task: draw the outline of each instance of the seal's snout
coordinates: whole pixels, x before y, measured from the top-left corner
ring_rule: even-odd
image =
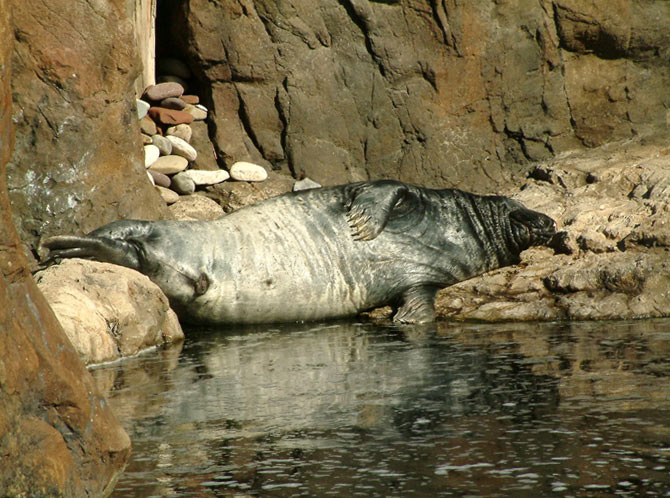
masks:
[[[530,245],[538,245],[545,244],[553,237],[557,230],[556,222],[550,217],[541,213],[527,209],[518,209],[510,212],[510,219],[515,223],[522,226],[526,229],[530,240],[528,241]]]

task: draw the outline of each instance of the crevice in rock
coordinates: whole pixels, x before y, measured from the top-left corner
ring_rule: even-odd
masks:
[[[288,168],[292,176],[297,179],[293,158],[293,155],[290,147],[288,141],[289,117],[283,105],[280,93],[282,90],[288,93],[288,78],[284,78],[281,89],[278,87],[275,94],[274,103],[276,109],[280,120],[282,124],[282,128],[280,136],[280,143],[286,159]]]
[[[380,58],[376,53],[373,46],[368,26],[365,20],[357,10],[351,0],[338,0],[347,13],[348,16],[357,27],[363,35],[366,49],[372,60],[378,68],[380,74],[384,77],[386,77],[386,71]]]
[[[247,135],[258,152],[264,157],[262,148],[255,133],[253,125],[251,122],[249,114],[247,110],[245,101],[238,88],[235,84],[235,89],[239,103],[238,108],[238,116],[244,130]]]

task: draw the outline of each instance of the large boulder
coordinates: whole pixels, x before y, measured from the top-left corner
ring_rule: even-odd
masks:
[[[59,0],[27,0],[12,3],[16,41],[13,56],[13,118],[17,139],[12,159],[7,168],[8,184],[15,222],[22,240],[34,251],[41,237],[62,233],[84,233],[113,220],[127,217],[155,219],[166,215],[166,208],[144,172],[143,151],[135,107],[136,98],[134,84],[141,70],[132,21],[126,0],[94,2]]]
[[[236,161],[252,161],[299,176],[308,176],[325,185],[361,179],[388,177],[430,186],[453,186],[485,192],[507,184],[528,162],[545,160],[565,151],[578,150],[666,128],[670,89],[666,82],[670,76],[670,2],[552,0],[501,2],[478,0],[467,2],[422,0],[412,1],[321,0],[216,2],[193,0],[158,7],[174,51],[188,59],[210,110],[211,130],[219,158],[229,166]]]
[[[182,341],[184,335],[176,315],[162,291],[147,277],[131,269],[105,263],[75,259],[63,261],[35,275],[36,283],[51,306],[66,334],[85,363],[100,363],[134,355],[148,348]]]
[[[657,141],[647,143],[636,141],[607,145],[586,153],[565,155],[536,166],[523,189],[514,196],[529,207],[546,213],[556,219],[562,234],[554,240],[553,248],[535,248],[523,253],[521,266],[507,268],[449,287],[438,294],[436,306],[439,316],[452,319],[471,319],[491,321],[512,320],[575,320],[632,319],[670,316],[670,264],[667,259],[670,245],[670,149],[664,136]]]
[[[130,440],[118,423],[31,277],[17,232],[12,222],[5,178],[5,166],[13,145],[11,122],[10,56],[15,33],[10,23],[10,1],[0,0],[0,496],[104,496],[110,493],[129,456]]]

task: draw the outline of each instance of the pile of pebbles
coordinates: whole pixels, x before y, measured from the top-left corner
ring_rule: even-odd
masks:
[[[163,199],[169,204],[176,202],[180,195],[188,195],[193,193],[197,187],[217,184],[230,179],[241,181],[264,181],[269,175],[262,166],[243,161],[233,164],[229,171],[221,170],[201,170],[197,168],[198,151],[190,144],[192,135],[191,122],[205,120],[209,117],[207,108],[200,104],[199,96],[185,94],[186,82],[191,76],[188,66],[178,59],[160,59],[158,67],[160,74],[157,84],[147,87],[137,102],[137,110],[144,146],[144,160],[149,178],[159,190]]]

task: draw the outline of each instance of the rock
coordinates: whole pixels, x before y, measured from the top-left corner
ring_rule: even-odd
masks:
[[[147,175],[153,186],[154,185],[155,187],[156,183],[152,174],[148,171],[147,170]]]
[[[186,102],[179,98],[172,97],[161,100],[159,105],[160,107],[177,110],[184,110],[187,106]]]
[[[164,82],[149,86],[145,91],[143,97],[150,101],[158,102],[171,97],[179,98],[184,92],[184,88],[181,84],[174,82]]]
[[[308,178],[303,178],[305,179],[300,180],[295,183],[293,187],[293,191],[299,191],[317,188],[321,188],[321,185],[314,181]]]
[[[152,141],[151,136],[141,133],[142,144],[144,145],[148,145],[152,144]]]
[[[181,221],[212,220],[219,218],[225,214],[222,208],[213,200],[201,195],[192,195],[180,196],[179,200],[170,206],[169,209],[173,219]]]
[[[144,145],[144,164],[146,168],[152,165],[159,157],[161,153],[158,147],[154,145]]]
[[[282,175],[272,174],[266,181],[249,183],[245,182],[225,182],[209,187],[205,187],[206,194],[220,205],[227,214],[238,209],[287,192],[290,192],[295,181],[293,178]]]
[[[186,158],[190,162],[197,160],[197,151],[186,141],[176,136],[172,135],[167,135],[165,139],[169,140],[172,145],[172,153],[175,155],[179,155]]]
[[[154,186],[159,192],[161,196],[165,203],[169,205],[175,203],[179,198],[179,194],[173,190],[160,186]]]
[[[169,188],[171,184],[170,178],[166,175],[157,171],[154,171],[150,169],[147,171],[151,179],[153,184],[167,188]]]
[[[190,178],[196,186],[214,185],[225,181],[231,177],[228,172],[224,170],[209,171],[207,170],[196,170],[190,169],[179,174],[184,175]]]
[[[195,106],[188,103],[184,109],[184,111],[192,115],[194,121],[201,121],[206,119],[208,114],[206,109],[202,106]]]
[[[192,76],[191,69],[182,61],[178,59],[170,57],[162,57],[157,60],[156,69],[158,75],[174,75],[184,80],[189,80]]]
[[[185,80],[174,75],[160,75],[157,79],[158,84],[166,84],[168,83],[173,84],[177,84],[185,90],[186,92],[189,88],[188,84]]]
[[[181,98],[184,102],[188,104],[195,105],[199,104],[200,100],[198,96],[196,95],[183,95]]]
[[[397,0],[372,2],[325,0],[318,4],[305,0],[285,10],[278,2],[253,1],[255,15],[241,15],[239,8],[220,2],[203,3],[186,14],[183,46],[194,47],[192,65],[200,68],[210,88],[218,154],[227,166],[239,158],[272,165],[280,171],[309,177],[324,185],[371,178],[393,178],[428,186],[453,186],[483,192],[506,190],[511,178],[525,173],[525,164],[610,141],[667,129],[666,111],[670,102],[667,90],[668,5],[664,2],[608,2],[563,0],[547,3],[529,1],[485,3],[469,2],[421,2],[422,7],[406,12]],[[229,34],[221,51],[221,31]]]
[[[170,135],[178,137],[187,142],[190,142],[192,137],[192,131],[191,127],[187,124],[181,124],[169,127],[166,132],[166,135]]]
[[[172,175],[185,170],[188,166],[188,161],[183,157],[175,155],[160,156],[150,167],[149,169],[166,175]]]
[[[587,153],[566,155],[540,164],[543,174],[535,173],[514,197],[529,207],[547,213],[557,221],[561,231],[551,248],[537,248],[523,252],[521,265],[494,272],[445,289],[438,293],[437,304],[438,315],[443,318],[493,321],[508,320],[580,320],[631,319],[667,316],[670,312],[666,304],[670,298],[670,265],[667,261],[670,244],[667,215],[670,210],[670,154],[664,136],[655,140],[637,140],[608,145]]]
[[[102,74],[97,53],[72,43],[66,31],[69,19],[76,22],[80,33],[108,55],[111,46],[127,47],[128,51],[117,54],[115,62],[121,70],[135,74],[132,38],[122,27],[125,20],[110,12],[97,16],[96,28],[104,31],[100,37],[86,20],[93,14],[85,6],[68,15],[72,2],[50,1],[47,11],[55,17],[46,22],[44,5],[30,0],[16,4],[2,0],[0,6],[0,180],[0,366],[0,496],[15,497],[50,496],[109,496],[130,455],[130,440],[69,341],[33,279],[15,223],[24,223],[28,234],[31,224],[19,216],[13,218],[6,183],[6,165],[13,151],[15,131],[32,133],[30,147],[21,136],[16,136],[15,174],[28,175],[41,174],[57,164],[69,173],[69,181],[81,181],[82,176],[69,168],[80,167],[92,178],[89,188],[106,175],[114,181],[120,180],[113,169],[119,167],[128,173],[123,187],[111,184],[104,195],[89,192],[83,199],[90,199],[116,214],[115,206],[105,195],[122,195],[128,183],[142,194],[152,189],[137,164],[141,159],[134,134],[128,132],[130,124],[136,126],[129,81],[116,74]],[[54,184],[43,190],[36,183],[28,181],[33,192],[14,192],[14,201],[39,224],[56,222],[48,210],[58,209],[66,195],[85,195],[85,191],[69,182],[62,191]],[[111,99],[98,120],[90,109],[80,109],[81,92],[93,91],[102,100]],[[101,156],[112,157],[123,150],[133,161],[122,157],[101,175],[87,167],[100,161]],[[71,130],[66,126],[60,129],[60,141],[53,143],[58,129],[50,129],[50,123],[60,127],[67,116],[75,126],[86,121],[96,127]],[[75,88],[65,83],[73,71],[63,72],[66,66],[80,74],[90,86]],[[66,212],[57,220],[60,226],[67,225],[70,213]],[[86,208],[93,219],[98,214],[90,203]],[[130,202],[125,206],[129,213],[138,214]],[[80,57],[88,57],[95,67],[82,63]],[[12,96],[19,107],[12,109]],[[73,206],[74,216],[82,212]],[[106,129],[104,123],[112,123],[111,129]],[[39,200],[41,205],[28,205]]]
[[[147,115],[140,120],[140,128],[142,133],[149,136],[154,136],[157,132],[157,128],[155,122]]]
[[[36,282],[55,313],[66,334],[85,363],[90,364],[110,361],[134,355],[147,348],[183,340],[184,336],[175,313],[170,309],[168,300],[159,288],[145,276],[133,270],[115,265],[70,258],[35,275]]]
[[[268,175],[265,169],[261,166],[248,162],[238,161],[231,166],[230,173],[231,178],[238,181],[257,182],[267,180]]]
[[[171,126],[181,124],[188,124],[192,122],[194,118],[189,112],[158,107],[151,107],[149,110],[149,116],[155,121],[161,124]]]
[[[172,154],[172,144],[166,137],[156,134],[151,137],[153,145],[157,147],[160,151],[160,155],[164,155],[164,156]]]
[[[185,174],[187,172],[179,173],[171,178],[171,183],[170,188],[176,192],[181,195],[187,195],[192,194],[195,190],[195,184],[193,180],[189,176]]]
[[[220,169],[215,148],[210,139],[208,127],[207,123],[203,121],[195,121],[189,125],[193,133],[189,142],[198,152],[198,157],[196,163],[191,167],[195,169],[216,171]]]
[[[142,69],[137,55],[132,10],[107,6],[101,9],[95,4],[54,0],[45,11],[44,0],[26,0],[12,8],[13,30],[20,34],[14,42],[14,61],[12,74],[15,138],[12,161],[7,168],[6,180],[14,210],[23,214],[16,218],[17,227],[24,242],[36,251],[39,237],[92,229],[119,218],[158,218],[167,214],[167,209],[146,179],[146,173],[136,166],[144,161],[135,131],[137,119],[135,81]],[[13,147],[8,142],[1,147]]]
[[[138,120],[140,120],[146,116],[150,107],[150,105],[146,102],[142,100],[138,99],[136,99],[136,104],[137,114]]]

